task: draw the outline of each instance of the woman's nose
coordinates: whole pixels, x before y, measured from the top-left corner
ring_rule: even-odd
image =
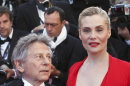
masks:
[[[95,39],[96,38],[96,34],[95,31],[92,31],[90,34],[90,39]]]

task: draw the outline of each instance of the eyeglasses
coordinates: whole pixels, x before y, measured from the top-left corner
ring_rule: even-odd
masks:
[[[50,27],[55,27],[59,24],[54,23],[50,24],[52,23],[45,23],[45,27],[52,26]]]

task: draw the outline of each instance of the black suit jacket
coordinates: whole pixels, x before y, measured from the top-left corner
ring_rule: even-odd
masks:
[[[40,25],[40,20],[36,6],[35,2],[33,1],[35,0],[30,0],[30,1],[19,6],[15,14],[16,15],[14,21],[14,26],[18,29],[30,32],[30,31],[39,25]]]
[[[65,18],[68,22],[77,26],[77,24],[74,17],[72,13],[72,10],[69,3],[66,2],[61,0],[62,1],[57,1],[53,0],[53,5],[59,7],[63,9],[65,13]]]
[[[87,56],[87,53],[83,47],[81,41],[79,39],[75,38],[70,35],[67,35],[67,37],[62,43],[57,46],[54,52],[54,56],[52,60],[52,64],[59,70],[61,71],[61,75],[59,79],[58,81],[58,79],[54,79],[54,82],[53,83],[57,86],[66,86],[66,82],[68,74],[68,71],[71,66],[72,65],[76,62],[83,59]]]
[[[130,46],[127,45],[123,42],[112,37],[110,37],[108,41],[107,50],[112,56],[120,59],[123,60],[130,62]]]
[[[6,84],[0,85],[1,86],[24,86],[24,84],[22,80],[21,79],[17,79],[15,80],[14,80]],[[47,83],[45,83],[45,86],[52,86]]]
[[[18,30],[13,30],[13,33],[12,38],[10,44],[10,48],[8,54],[8,59],[7,60],[9,68],[12,68],[11,59],[12,53],[15,46],[16,45],[19,38],[27,34],[28,33]]]
[[[78,32],[78,23],[77,23],[75,18],[73,14],[73,12],[71,8],[69,3],[66,2],[61,0],[62,1],[57,1],[53,0],[53,5],[59,7],[63,9],[65,13],[65,20],[67,20],[69,22],[68,27],[69,28],[70,28],[68,31],[69,34],[77,38],[79,37]]]
[[[15,30],[14,29],[13,34],[10,44],[10,49],[8,55],[8,60],[7,58],[6,63],[8,63],[8,67],[11,68],[13,68],[13,66],[11,62],[11,58],[13,51],[14,48],[17,43],[17,42],[19,39],[21,37],[27,34],[27,32],[24,32],[19,30]],[[0,75],[1,79],[0,77],[0,84],[4,83],[5,79],[4,77],[2,78],[3,75]],[[5,82],[8,82],[13,79],[11,77],[10,79]]]
[[[71,6],[72,11],[74,16],[75,16],[76,22],[78,22],[78,18],[80,13],[86,8],[93,6],[98,6],[102,8],[106,11],[108,12],[108,10],[110,7],[110,1],[108,0],[73,0],[73,4]]]
[[[15,30],[14,29],[13,34],[10,44],[10,48],[8,58],[9,63],[10,63],[9,67],[12,68],[11,59],[11,58],[13,51],[14,48],[17,43],[17,41],[18,41],[20,37],[27,35],[27,32],[24,32],[19,30]]]

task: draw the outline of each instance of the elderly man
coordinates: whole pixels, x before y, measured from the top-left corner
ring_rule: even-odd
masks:
[[[13,65],[16,71],[17,75],[20,79],[16,80],[15,80],[11,82],[4,86],[49,86],[44,83],[46,81],[47,81],[50,75],[51,69],[51,59],[52,53],[49,46],[49,41],[47,37],[41,35],[31,34],[29,35],[24,37],[19,40],[13,52],[12,59]]]

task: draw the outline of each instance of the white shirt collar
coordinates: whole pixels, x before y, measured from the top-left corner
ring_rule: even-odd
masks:
[[[72,4],[73,4],[73,0],[69,0],[69,3]]]
[[[22,80],[24,84],[24,86],[34,86],[32,85],[28,82],[28,81],[23,78],[22,79]],[[40,86],[45,86],[45,85],[44,81]]]
[[[41,20],[40,23],[41,25],[43,21],[44,23],[44,11],[43,11],[40,9],[39,9],[37,5],[36,6],[38,13],[38,14]],[[38,2],[41,3],[50,2],[48,1],[50,0],[46,0],[42,2]],[[41,23],[41,21],[42,21],[42,22]]]
[[[13,27],[12,30],[10,34],[9,33],[9,38],[12,39],[13,33]],[[5,38],[0,35],[1,40],[5,40],[7,38]]]
[[[29,82],[22,78],[22,80],[24,84],[24,86],[34,86],[29,83]]]
[[[130,45],[130,40],[125,40],[128,45]]]
[[[53,41],[50,42],[51,48],[55,49],[55,48],[67,38],[67,30],[65,26],[64,25],[61,31],[61,32],[57,38],[57,40],[55,42]],[[43,31],[43,35],[44,35],[53,40],[55,38],[53,37],[48,36],[46,29],[46,27]]]
[[[39,1],[39,3],[42,3],[49,2],[49,0],[46,0],[42,2]]]

